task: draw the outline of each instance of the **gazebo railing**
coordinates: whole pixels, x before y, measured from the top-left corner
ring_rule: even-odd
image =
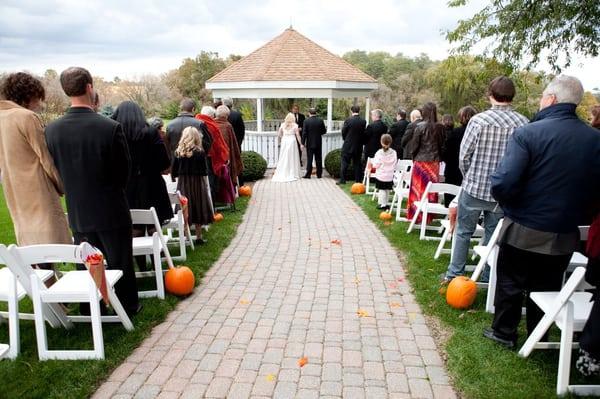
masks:
[[[283,121],[283,119],[277,119],[273,120],[262,120],[262,132],[276,132],[279,128]],[[245,125],[247,131],[252,131],[257,132],[257,120],[250,120],[248,121],[244,121]],[[332,131],[341,131],[344,121],[340,121],[334,120],[332,123]]]

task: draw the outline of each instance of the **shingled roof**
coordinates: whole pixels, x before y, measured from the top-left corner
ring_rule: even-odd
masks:
[[[231,65],[208,80],[207,83],[257,81],[338,81],[353,82],[376,83],[375,79],[307,38],[290,27],[281,34],[250,54]]]

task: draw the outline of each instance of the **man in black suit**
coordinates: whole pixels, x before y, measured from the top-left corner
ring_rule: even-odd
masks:
[[[187,127],[191,126],[196,127],[203,136],[202,143],[203,148],[206,154],[208,154],[212,143],[211,137],[204,123],[200,120],[195,118],[196,105],[194,100],[190,98],[184,98],[180,104],[181,113],[168,124],[166,131],[170,144],[172,158],[179,144],[183,130]]]
[[[351,162],[353,163],[354,171],[354,177],[356,182],[360,182],[362,179],[362,171],[361,158],[365,133],[366,121],[359,116],[360,107],[355,105],[351,107],[352,116],[345,120],[342,129],[342,137],[344,141],[342,148],[340,181],[337,184],[345,184],[345,172]]]
[[[304,178],[310,178],[312,173],[312,167],[313,157],[316,159],[317,178],[321,178],[323,166],[322,163],[322,135],[326,134],[327,130],[322,119],[316,116],[316,108],[309,108],[309,117],[304,122],[302,134],[302,143],[307,150],[307,168]]]
[[[392,143],[392,147],[400,157],[402,153],[402,147],[401,142],[404,134],[409,123],[406,119],[406,111],[403,109],[398,109],[396,117],[396,122],[392,124],[390,128],[388,133],[392,136],[393,141]]]
[[[367,126],[365,132],[365,139],[366,141],[364,149],[365,156],[365,160],[368,158],[373,158],[375,154],[381,147],[381,136],[387,133],[387,127],[381,119],[383,115],[382,109],[375,109],[370,112],[371,115],[372,123]]]
[[[223,104],[229,108],[230,112],[228,119],[233,128],[236,139],[241,153],[242,142],[243,142],[245,135],[245,124],[243,120],[242,114],[238,111],[233,109],[233,101],[230,97],[226,97],[222,99]],[[244,183],[243,178],[243,174],[238,175],[238,182],[241,187]]]
[[[303,125],[305,120],[305,115],[299,112],[299,108],[298,105],[294,104],[291,111],[294,115],[296,124],[298,125],[298,128],[301,138],[302,136]],[[297,142],[300,158],[300,162],[301,166],[303,166],[302,159],[302,153],[301,144]]]
[[[118,269],[123,271],[123,275],[114,288],[127,313],[133,314],[139,312],[139,306],[136,279],[133,267],[132,244],[132,222],[126,197],[125,189],[129,176],[131,162],[126,140],[120,124],[93,111],[93,102],[95,95],[91,74],[87,70],[77,67],[70,67],[61,73],[60,80],[64,92],[70,97],[71,105],[66,114],[48,125],[46,129],[47,145],[64,184],[69,222],[76,244],[86,241],[101,250],[106,258],[109,269]],[[82,312],[87,312],[82,305]]]

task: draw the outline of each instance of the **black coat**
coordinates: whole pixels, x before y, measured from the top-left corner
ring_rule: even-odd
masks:
[[[295,122],[296,122],[300,130],[301,131],[303,127],[303,124],[305,120],[306,119],[304,114],[300,113],[296,114],[293,114],[295,118]]]
[[[400,157],[402,154],[402,147],[401,142],[404,134],[409,123],[406,119],[402,119],[394,123],[391,126],[388,133],[392,136],[393,141],[392,143],[392,147]]]
[[[421,120],[417,120],[414,122],[412,122],[407,125],[405,132],[401,140],[402,151],[402,155],[403,159],[412,159],[412,149],[410,144],[412,141],[415,129],[417,125]]]
[[[311,116],[304,121],[302,133],[302,142],[306,148],[311,149],[320,150],[322,147],[322,135],[326,134],[327,132],[324,122],[322,119],[316,116]]]
[[[447,132],[445,143],[442,154],[442,159],[446,165],[444,174],[445,176],[445,182],[461,186],[463,178],[462,174],[459,168],[459,160],[460,146],[467,126],[460,126]]]
[[[387,133],[388,127],[380,120],[376,120],[378,121],[374,121],[366,127],[365,134],[365,143],[364,152],[366,158],[373,158],[375,154],[381,147],[381,136]]]
[[[366,121],[358,115],[354,115],[344,121],[341,133],[344,141],[342,148],[342,153],[351,154],[361,153],[363,148],[366,124]]]
[[[157,130],[151,127],[144,128],[143,136],[138,140],[128,142],[131,159],[131,177],[126,188],[127,197],[130,209],[148,209],[154,206],[160,222],[168,221],[173,217],[173,213],[165,182],[162,176],[162,171],[166,169],[170,166],[170,160],[165,146]]]
[[[230,109],[230,113],[228,119],[233,128],[236,139],[240,150],[245,136],[245,124],[242,117],[242,114],[236,110]]]
[[[200,120],[195,118],[192,113],[182,112],[168,124],[166,131],[171,149],[171,155],[172,159],[177,148],[183,131],[186,127],[192,126],[197,128],[203,136],[202,145],[205,152],[208,153],[212,144],[212,140],[210,135],[207,130],[206,125]]]
[[[119,123],[103,116],[86,107],[71,107],[64,116],[50,123],[46,129],[46,139],[48,147],[64,185],[70,226],[74,232],[94,232],[112,230],[132,225],[125,190],[130,174],[130,157],[126,140]]]

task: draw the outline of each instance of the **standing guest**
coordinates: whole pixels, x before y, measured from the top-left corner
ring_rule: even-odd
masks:
[[[528,122],[527,118],[513,110],[511,104],[516,92],[514,84],[508,77],[501,76],[492,80],[488,87],[488,96],[492,108],[474,116],[469,121],[460,146],[459,166],[463,176],[462,189],[458,203],[456,233],[455,231],[451,260],[446,273],[442,280],[443,284],[448,283],[452,278],[464,274],[470,243],[480,217],[483,213],[484,233],[482,245],[486,245],[503,215],[490,191],[490,176],[496,169],[505,152],[507,144],[514,130]],[[489,278],[489,267],[486,266],[481,277],[481,281],[486,282]]]
[[[441,152],[445,138],[443,125],[437,122],[437,108],[434,103],[428,102],[423,107],[422,112],[423,120],[418,123],[414,131],[413,137],[409,145],[412,150],[413,165],[412,169],[410,191],[407,206],[407,218],[412,219],[416,211],[415,201],[420,200],[423,193],[429,182],[435,183],[439,181],[439,164],[441,157]]]
[[[472,106],[465,106],[460,109],[458,113],[458,120],[461,125],[446,132],[446,139],[442,154],[442,159],[445,163],[445,174],[444,172],[445,182],[447,183],[459,186],[462,184],[463,177],[459,167],[459,157],[460,147],[468,122],[477,112]],[[444,200],[447,208],[454,197],[455,196],[446,194]]]
[[[365,132],[365,137],[364,156],[365,160],[368,158],[373,158],[375,154],[380,147],[381,143],[381,136],[387,133],[387,126],[382,122],[383,113],[381,109],[375,109],[370,112],[372,123],[367,126]]]
[[[303,126],[305,119],[305,115],[299,112],[299,106],[295,103],[292,108],[291,112],[294,116],[295,122],[298,126],[298,131],[300,135],[301,138],[302,136]],[[301,168],[303,166],[302,157],[302,151],[301,144],[302,143],[298,142],[297,145],[300,157],[300,164]]]
[[[484,330],[484,336],[507,347],[515,347],[517,339],[517,328],[521,318],[523,297],[526,296],[526,317],[527,333],[531,333],[544,314],[528,296],[533,291],[560,291],[564,273],[570,261],[572,254],[579,246],[579,225],[589,224],[588,212],[600,202],[600,134],[577,117],[576,108],[583,96],[584,91],[581,82],[575,77],[560,75],[550,82],[542,94],[539,112],[531,123],[516,129],[509,141],[505,154],[496,170],[491,174],[491,193],[501,206],[505,216],[499,242],[494,320],[491,328]]]
[[[454,128],[454,120],[453,116],[449,114],[446,114],[442,116],[442,118],[441,122],[444,127],[445,135],[446,137]]]
[[[215,121],[223,138],[229,149],[229,168],[232,184],[236,187],[238,183],[237,178],[243,171],[243,163],[241,159],[241,155],[239,148],[233,129],[232,125],[228,122],[229,110],[226,106],[222,105],[216,109],[216,117]]]
[[[173,212],[165,181],[162,177],[162,172],[169,167],[169,155],[157,129],[148,125],[141,109],[137,104],[131,101],[125,101],[120,104],[112,115],[112,119],[120,123],[126,139],[131,159],[131,173],[126,189],[127,198],[130,209],[147,209],[154,207],[160,223],[164,224],[170,221],[173,216]],[[133,237],[141,237],[147,234],[151,236],[156,231],[154,226],[133,225]],[[144,272],[146,268],[146,256],[137,256],[136,260],[139,269]]]
[[[5,100],[0,101],[0,167],[1,181],[5,199],[12,219],[18,245],[51,244],[71,244],[71,238],[59,197],[63,194],[63,185],[47,147],[41,120],[38,114],[46,94],[41,82],[30,74],[20,72],[8,75],[4,78],[0,87],[0,93]],[[0,240],[5,241],[6,237]]]
[[[422,121],[422,115],[420,110],[416,109],[411,111],[410,118],[411,122],[407,126],[404,134],[401,140],[402,154],[402,159],[412,159],[412,151],[410,147],[410,144],[412,140],[415,128],[420,121]]]
[[[393,141],[391,135],[385,133],[381,138],[381,148],[376,152],[372,164],[375,169],[376,188],[378,189],[378,209],[389,209],[388,201],[389,199],[389,192],[393,187],[393,176],[395,171],[397,160],[397,155],[395,150],[391,148],[392,143]]]
[[[341,155],[341,164],[340,179],[337,184],[346,184],[345,174],[351,162],[354,169],[354,176],[355,182],[360,182],[362,179],[361,156],[362,156],[363,144],[366,126],[366,121],[359,116],[360,107],[354,104],[351,108],[351,116],[345,120],[341,131],[343,140]]]
[[[600,129],[600,105],[596,105],[592,108],[591,112],[592,118],[591,122],[591,126],[597,129]]]
[[[305,147],[307,151],[307,163],[306,174],[302,177],[309,179],[311,176],[312,172],[313,156],[316,163],[316,170],[317,178],[322,178],[322,171],[323,167],[322,160],[322,136],[327,133],[327,130],[323,120],[316,115],[316,108],[309,108],[309,117],[304,122],[304,127],[302,135],[302,143]]]
[[[245,126],[242,115],[239,111],[233,109],[233,101],[230,97],[226,97],[222,99],[223,105],[227,106],[230,112],[228,119],[229,123],[232,125],[238,145],[240,153],[241,152],[241,148],[245,135]]]
[[[202,226],[211,224],[214,220],[214,210],[208,182],[208,167],[205,152],[202,145],[202,135],[196,127],[188,126],[183,130],[181,139],[175,152],[175,156],[172,167],[172,176],[178,179],[177,188],[182,194],[188,198],[188,223],[195,224],[196,230],[196,243],[200,245],[206,242],[202,237]]]
[[[392,147],[400,157],[402,154],[402,147],[401,143],[407,127],[409,123],[406,119],[407,115],[405,109],[398,109],[396,117],[396,122],[392,124],[388,132],[391,136],[393,140]]]
[[[48,146],[65,187],[69,223],[74,237],[75,245],[85,241],[100,249],[106,258],[109,269],[118,269],[123,271],[123,275],[114,288],[127,313],[134,314],[140,311],[136,280],[133,266],[132,243],[132,223],[125,191],[130,173],[130,157],[125,136],[120,124],[93,111],[94,90],[92,76],[85,68],[71,67],[62,72],[60,76],[61,85],[66,95],[70,97],[71,105],[64,116],[49,124],[46,130],[46,138]]]
[[[180,108],[181,112],[167,125],[167,135],[171,150],[172,157],[177,148],[183,131],[186,127],[191,126],[195,127],[202,133],[203,139],[203,148],[206,154],[210,151],[210,147],[212,143],[210,136],[207,132],[203,122],[194,117],[195,114],[196,104],[194,100],[190,98],[184,98],[180,104]]]
[[[160,117],[154,116],[147,121],[149,125],[157,130],[164,145],[167,151],[169,159],[169,167],[164,170],[162,174],[170,174],[170,166],[172,162],[172,157],[170,149],[170,145],[166,133],[163,128],[164,128],[164,121]]]

